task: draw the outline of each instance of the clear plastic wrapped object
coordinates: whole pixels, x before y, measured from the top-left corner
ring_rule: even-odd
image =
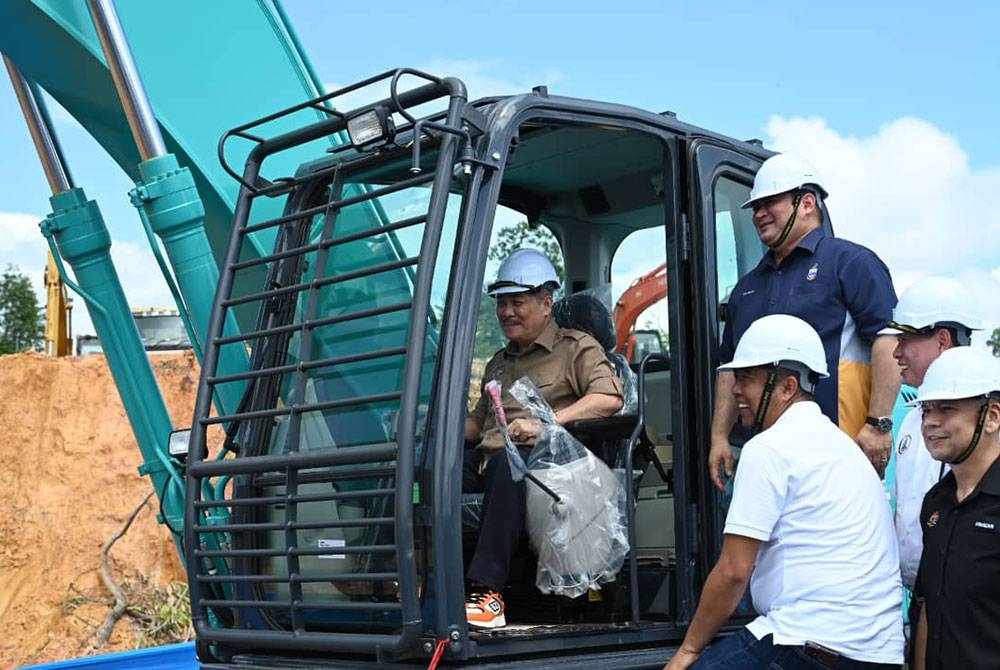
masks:
[[[622,566],[628,547],[624,510],[625,490],[619,477],[556,422],[552,409],[529,380],[525,377],[516,381],[509,391],[530,413],[541,421],[542,427],[527,464],[530,473],[560,497],[557,503],[538,486],[529,483],[527,487],[527,528],[531,544],[538,556],[536,585],[543,593],[577,597],[615,578]]]
[[[608,357],[622,382],[623,386],[623,404],[622,409],[617,413],[623,415],[629,415],[636,414],[638,410],[638,388],[637,375],[631,368],[627,360],[623,354],[616,352],[608,353]]]

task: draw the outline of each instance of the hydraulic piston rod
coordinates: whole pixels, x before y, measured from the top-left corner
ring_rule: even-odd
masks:
[[[3,60],[34,144],[53,195],[66,191],[74,187],[73,181],[65,162],[58,140],[51,131],[51,125],[44,104],[40,99],[33,85],[28,82],[14,62],[3,54]]]
[[[88,5],[115,85],[141,158],[145,161],[166,154],[165,145],[126,39],[112,0],[88,0]]]

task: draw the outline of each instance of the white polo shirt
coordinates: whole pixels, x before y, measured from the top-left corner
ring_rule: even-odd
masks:
[[[904,642],[900,612],[902,595],[898,558],[891,513],[880,480],[859,447],[823,414],[814,402],[804,401],[791,405],[770,428],[747,442],[742,452],[724,532],[762,541],[751,581],[751,593],[758,616],[747,628],[759,639],[773,633],[775,645],[800,645],[810,641],[822,644],[853,660],[880,663],[902,663]]]
[[[904,418],[898,431],[896,445],[896,467],[893,494],[896,501],[895,527],[898,544],[902,582],[908,589],[913,590],[922,551],[922,530],[920,524],[920,513],[925,494],[951,467],[934,460],[925,446],[921,431],[921,411],[915,407]]]

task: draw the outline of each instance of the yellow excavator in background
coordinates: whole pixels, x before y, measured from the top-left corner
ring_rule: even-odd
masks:
[[[45,350],[47,355],[58,357],[66,356],[72,353],[71,313],[72,307],[72,299],[68,299],[67,294],[51,252],[49,252],[47,264],[44,275],[46,294]]]

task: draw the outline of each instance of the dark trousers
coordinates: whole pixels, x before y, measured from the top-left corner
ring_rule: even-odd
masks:
[[[817,659],[809,656],[803,646],[786,646],[773,644],[773,636],[769,635],[758,641],[748,629],[744,628],[709,647],[693,665],[691,670],[821,670],[825,668],[831,670],[899,670],[900,665],[873,663],[853,660],[842,656],[835,659]]]
[[[479,473],[481,453],[478,449],[465,449],[463,475],[463,493],[484,493],[478,541],[467,573],[468,578],[499,592],[506,584],[512,558],[520,540],[525,524],[525,481],[515,482],[511,479],[509,463],[506,453],[502,451],[492,456],[483,472]],[[520,449],[523,458],[527,459],[530,449]]]
[[[916,657],[916,634],[919,618],[922,613],[920,604],[916,597],[911,595],[908,611],[909,633],[907,651],[907,659],[912,666]]]

